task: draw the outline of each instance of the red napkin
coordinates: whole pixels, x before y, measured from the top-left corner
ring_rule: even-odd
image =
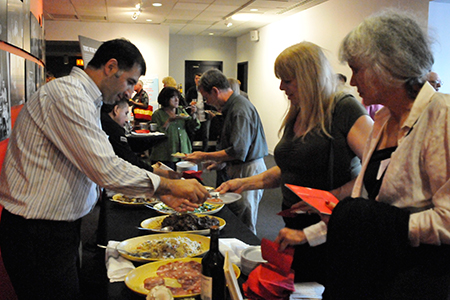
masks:
[[[202,171],[198,171],[191,170],[187,171],[183,171],[182,176],[182,177],[186,179],[190,179],[192,178],[197,179],[201,181],[202,181],[201,174],[202,176]]]
[[[135,130],[136,133],[150,133],[150,131],[148,130],[142,129],[138,129],[140,130]]]
[[[261,264],[250,273],[248,279],[243,285],[244,295],[250,299],[263,299],[268,300],[289,299],[289,295],[295,290],[294,285],[294,272],[291,268],[294,252],[294,248],[289,248],[282,252],[278,252],[279,244],[275,243],[263,238],[261,245],[262,257],[269,262]]]

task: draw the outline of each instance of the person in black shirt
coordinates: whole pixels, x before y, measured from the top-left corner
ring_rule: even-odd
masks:
[[[158,175],[174,179],[180,178],[179,174],[175,172],[159,169],[161,168],[152,166],[136,155],[129,146],[127,138],[125,134],[126,132],[124,127],[128,119],[128,100],[124,98],[124,99],[118,101],[114,104],[103,104],[101,111],[101,118],[102,128],[109,137],[109,140],[113,148],[116,155],[136,166],[145,169]]]

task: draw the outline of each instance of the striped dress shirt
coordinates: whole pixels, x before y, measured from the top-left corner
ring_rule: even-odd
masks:
[[[100,124],[100,109],[102,102],[102,93],[92,79],[81,69],[74,67],[70,75],[51,81],[38,90],[24,106],[16,122],[8,144],[8,148],[0,177],[0,204],[11,213],[30,219],[41,219],[63,221],[71,221],[82,217],[91,211],[99,196],[99,186],[132,196],[152,197],[160,182],[160,177],[125,161],[116,156]]]

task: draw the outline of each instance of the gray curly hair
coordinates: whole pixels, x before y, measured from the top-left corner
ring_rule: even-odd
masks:
[[[376,75],[388,85],[405,86],[408,90],[414,94],[414,86],[421,86],[426,80],[427,73],[431,70],[434,60],[430,45],[430,41],[426,33],[410,14],[393,10],[387,10],[366,19],[346,36],[343,41],[340,48],[339,54],[341,62],[348,62],[354,60],[361,62],[370,67]]]

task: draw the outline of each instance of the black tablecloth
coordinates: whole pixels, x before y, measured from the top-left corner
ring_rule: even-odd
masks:
[[[102,200],[99,221],[98,242],[106,246],[109,240],[121,241],[138,236],[151,234],[151,232],[137,229],[135,226],[139,226],[143,220],[160,215],[158,212],[144,206],[133,206],[125,205],[113,202],[104,197]],[[224,219],[227,223],[220,233],[220,238],[237,238],[250,245],[260,245],[260,239],[256,236],[225,206],[222,210],[214,215]],[[135,293],[127,288],[124,282],[110,283],[105,279],[107,299],[119,299],[123,300],[144,299],[144,297]],[[246,278],[242,275],[239,280],[241,284]],[[136,267],[141,264],[135,263]]]
[[[139,153],[143,152],[152,148],[154,145],[167,138],[166,135],[138,135],[130,134],[132,135],[127,135],[127,137],[128,143],[130,147],[134,152]]]

